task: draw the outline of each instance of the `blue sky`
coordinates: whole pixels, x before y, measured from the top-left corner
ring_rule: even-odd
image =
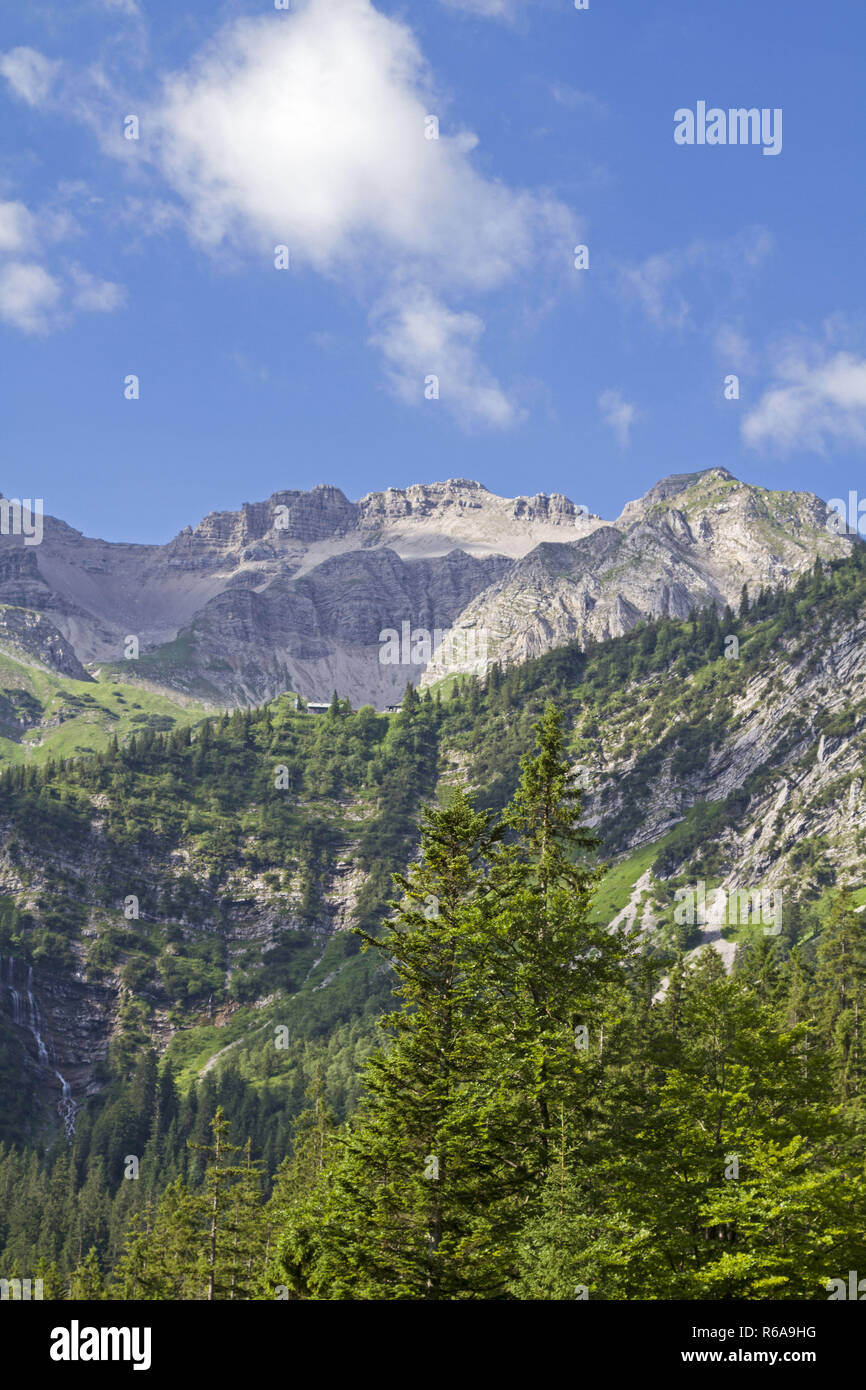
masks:
[[[296,0],[288,13],[259,0],[89,0],[59,5],[38,0],[0,19],[0,329],[4,450],[1,489],[8,496],[43,496],[46,510],[95,536],[161,542],[209,511],[328,481],[356,498],[371,490],[464,475],[506,495],[559,491],[609,517],[663,475],[721,464],[748,481],[839,496],[866,489],[866,316],[863,305],[864,117],[861,98],[864,10],[850,0],[729,0],[725,5],[599,0],[576,12],[572,0],[435,0],[403,5],[352,0]],[[782,153],[767,157],[759,146],[677,146],[673,113],[697,106],[782,108]],[[274,269],[275,246],[289,245],[291,269]],[[574,269],[574,245],[589,246],[589,268]],[[123,398],[127,375],[140,377],[140,399]],[[139,140],[122,138],[127,115],[139,117]],[[739,400],[724,399],[727,374],[739,376]],[[424,399],[427,376],[439,377],[439,399]],[[438,117],[439,140],[425,139],[426,116]]]

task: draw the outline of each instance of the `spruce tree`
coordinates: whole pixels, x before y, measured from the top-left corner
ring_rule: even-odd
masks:
[[[602,870],[593,864],[598,838],[579,825],[581,800],[567,756],[560,715],[551,703],[535,726],[536,752],[523,757],[521,782],[503,820],[513,839],[494,868],[494,883],[498,901],[497,948],[491,960],[491,974],[498,997],[496,1035],[501,1075],[508,1078],[512,1109],[510,1161],[526,1188],[524,1200],[532,1204],[564,1144],[563,1129],[591,1100],[583,1079],[601,1045],[608,990],[619,976],[627,948],[621,938],[591,916],[592,897]]]
[[[101,1300],[105,1297],[103,1278],[96,1247],[91,1247],[86,1257],[80,1262],[71,1276],[68,1296],[70,1300],[92,1301]]]
[[[589,862],[597,840],[577,826],[580,804],[565,752],[561,721],[552,705],[536,727],[537,751],[524,759],[520,787],[500,824],[474,809],[469,795],[459,790],[448,808],[425,812],[420,863],[397,881],[405,894],[381,938],[366,937],[366,946],[386,953],[397,972],[402,1009],[383,1021],[393,1041],[368,1065],[363,1102],[305,1209],[290,1216],[279,1247],[283,1271],[296,1296],[320,1298],[486,1298],[507,1296],[515,1271],[521,1228],[540,1202],[543,1184],[553,1171],[562,1172],[593,1102],[591,1078],[602,1052],[605,1009],[623,957],[623,944],[589,913],[598,870]]]
[[[495,999],[484,989],[485,959],[491,949],[494,902],[488,891],[489,864],[498,836],[486,813],[476,812],[468,795],[459,790],[448,808],[425,811],[420,862],[396,880],[405,894],[379,938],[364,934],[366,947],[383,953],[396,970],[401,1008],[382,1022],[392,1042],[367,1065],[364,1098],[302,1219],[291,1216],[279,1247],[285,1276],[297,1294],[319,1298],[391,1298],[432,1299],[494,1296],[503,1288],[507,1261],[507,1234],[514,1222],[510,1185],[496,1157],[506,1117],[496,1079],[497,1060],[492,1051]]]
[[[200,1150],[211,1160],[206,1167],[201,1202],[205,1213],[203,1259],[207,1301],[226,1298],[248,1297],[254,1282],[252,1271],[253,1253],[261,1225],[260,1184],[259,1165],[252,1161],[250,1141],[243,1147],[232,1144],[228,1136],[229,1127],[222,1106],[218,1106],[211,1124],[212,1143],[204,1147],[190,1143],[190,1147]],[[243,1161],[239,1164],[235,1157],[243,1153]]]
[[[286,1296],[293,1299],[309,1295],[304,1279],[304,1270],[312,1252],[308,1233],[315,1230],[315,1192],[334,1156],[337,1128],[335,1119],[326,1099],[322,1069],[320,1064],[305,1093],[308,1103],[295,1119],[293,1126],[293,1152],[280,1164],[265,1214],[264,1232],[265,1240],[264,1274],[260,1292],[263,1298],[274,1298],[276,1288],[286,1291]]]
[[[720,957],[711,949],[673,974],[664,1000],[654,1005],[648,1022],[644,1010],[635,1010],[609,1051],[615,1072],[604,1081],[615,1102],[605,1118],[609,1134],[598,1136],[590,1166],[582,1162],[579,1150],[566,1176],[565,1201],[558,1210],[554,1182],[548,1178],[542,1209],[524,1231],[519,1296],[571,1299],[574,1287],[585,1286],[590,1298],[749,1299],[819,1297],[826,1280],[864,1261],[866,1245],[862,1234],[866,1183],[847,1157],[846,1128],[828,1097],[828,1066],[798,1046],[804,1024],[785,1030],[778,1025],[772,1006],[761,1001],[746,974],[727,977]],[[628,1060],[640,1051],[645,1059],[639,1067]]]
[[[817,952],[814,1007],[825,1042],[832,1058],[838,1093],[844,1101],[863,1100],[866,1080],[866,1040],[864,1034],[866,1003],[866,927],[847,890],[835,894],[825,928],[820,938]]]

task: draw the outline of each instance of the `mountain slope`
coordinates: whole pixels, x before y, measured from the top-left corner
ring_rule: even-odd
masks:
[[[573,758],[585,784],[585,812],[612,863],[597,909],[610,920],[628,906],[662,968],[672,949],[711,939],[700,921],[681,929],[674,912],[677,887],[783,890],[782,939],[790,943],[818,929],[828,888],[863,885],[866,833],[863,761],[866,750],[866,554],[859,546],[850,559],[805,573],[791,590],[759,594],[746,614],[722,622],[711,606],[688,622],[663,619],[582,651],[575,644],[503,672],[494,666],[484,687],[464,679],[447,694],[409,695],[395,717],[338,707],[326,716],[306,714],[286,699],[162,735],[150,729],[124,747],[43,771],[14,767],[0,783],[0,956],[33,969],[33,989],[57,1063],[79,1103],[102,1087],[111,1057],[153,1039],[161,1051],[168,1044],[199,1069],[231,1040],[236,1061],[247,1049],[236,1015],[260,1030],[267,1020],[292,1023],[292,1055],[275,1060],[275,1082],[307,1046],[317,1048],[387,995],[387,980],[344,930],[355,922],[374,930],[390,895],[389,875],[412,856],[420,807],[462,777],[476,787],[482,804],[499,808],[512,793],[534,721],[550,698],[563,710]],[[53,1069],[41,1067],[34,1037],[24,1024],[11,1030],[27,1058],[26,1075],[47,1105],[60,1099]],[[723,949],[762,927],[734,922],[714,932]],[[8,988],[0,1001],[8,1025],[12,1012]],[[130,896],[140,915],[127,916]]]

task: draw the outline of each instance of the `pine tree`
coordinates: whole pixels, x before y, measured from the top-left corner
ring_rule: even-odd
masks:
[[[490,951],[492,902],[486,895],[488,863],[498,837],[487,814],[474,811],[470,798],[459,790],[447,809],[424,811],[421,862],[396,881],[405,894],[380,939],[364,934],[366,946],[389,957],[398,975],[401,1009],[382,1021],[393,1040],[389,1048],[373,1057],[365,1074],[366,1095],[303,1217],[290,1218],[279,1247],[285,1277],[297,1294],[319,1298],[440,1298],[492,1296],[504,1286],[505,1234],[513,1221],[510,1189],[496,1162],[496,1138],[504,1120],[490,1043],[495,1000],[483,987],[485,954]]]
[[[53,1301],[60,1300],[63,1296],[64,1282],[57,1264],[54,1260],[50,1260],[43,1256],[37,1261],[35,1277],[42,1282],[42,1297],[44,1301]]]
[[[205,1172],[203,1202],[206,1218],[204,1256],[207,1301],[248,1296],[254,1282],[252,1271],[253,1253],[261,1227],[260,1178],[259,1166],[251,1160],[250,1141],[243,1147],[232,1144],[228,1137],[228,1124],[222,1106],[218,1106],[211,1124],[212,1144],[205,1146],[190,1144],[191,1148],[199,1149],[210,1159]],[[244,1154],[244,1161],[239,1164],[233,1160],[237,1154]]]
[[[164,1301],[199,1300],[204,1297],[207,1283],[202,1252],[202,1234],[208,1217],[204,1197],[188,1189],[179,1177],[163,1193],[151,1222],[150,1212],[132,1223],[116,1274],[119,1286],[124,1289],[135,1286],[137,1294],[124,1293],[125,1297]]]
[[[337,1127],[333,1113],[327,1103],[322,1068],[320,1064],[305,1093],[308,1104],[294,1120],[293,1152],[280,1165],[266,1210],[264,1270],[261,1297],[272,1298],[276,1287],[284,1288],[290,1298],[297,1298],[305,1290],[304,1267],[312,1252],[306,1233],[315,1227],[315,1192],[334,1156]],[[285,1236],[288,1231],[295,1233],[291,1240]]]
[[[114,1266],[107,1296],[110,1300],[131,1301],[147,1298],[146,1279],[148,1264],[148,1238],[154,1217],[153,1205],[148,1201],[143,1211],[133,1213],[126,1226],[122,1248]]]
[[[665,1001],[654,1006],[649,1024],[636,1012],[629,1026],[630,1038],[613,1046],[626,1060],[621,1075],[608,1081],[616,1106],[609,1114],[609,1138],[598,1143],[591,1166],[577,1160],[569,1176],[564,1214],[554,1223],[555,1203],[549,1180],[543,1212],[526,1228],[520,1296],[569,1297],[568,1287],[586,1285],[590,1298],[804,1298],[818,1296],[824,1281],[864,1260],[866,1241],[862,1234],[866,1183],[846,1159],[846,1132],[827,1096],[828,1068],[797,1045],[805,1024],[785,1031],[777,1025],[772,1005],[761,1002],[746,974],[727,977],[718,954],[709,949],[692,965],[672,975]],[[639,1048],[646,1057],[637,1069],[626,1059]]]
[[[363,1104],[303,1212],[290,1215],[280,1246],[282,1268],[297,1297],[485,1298],[505,1296],[513,1275],[521,1226],[539,1203],[542,1184],[570,1152],[591,1097],[591,1075],[602,1050],[606,990],[613,985],[623,954],[622,944],[588,914],[597,871],[586,862],[597,841],[575,825],[580,803],[567,762],[560,720],[551,705],[536,728],[537,752],[524,760],[521,784],[501,824],[495,825],[460,791],[446,810],[424,812],[421,862],[397,881],[405,894],[382,938],[365,937],[367,946],[386,952],[397,972],[402,1009],[384,1021],[394,1041],[368,1065]]]
[[[70,1300],[102,1300],[105,1296],[102,1272],[96,1248],[91,1246],[87,1255],[77,1266],[71,1277],[68,1296]]]
[[[814,1006],[823,1036],[832,1056],[839,1094],[846,1102],[855,1097],[863,1099],[866,1079],[866,1048],[864,1044],[864,1011],[866,1007],[866,929],[848,890],[835,894],[825,928],[818,945]]]
[[[164,1146],[172,1124],[178,1116],[179,1104],[173,1070],[170,1060],[167,1060],[160,1071],[157,1090],[154,1136],[160,1146]]]
[[[601,871],[590,862],[599,842],[595,836],[577,824],[582,803],[565,753],[561,717],[551,703],[535,727],[537,752],[523,757],[521,782],[504,819],[514,838],[495,868],[494,880],[500,908],[497,918],[498,948],[492,967],[499,996],[496,1038],[501,1073],[508,1074],[513,1091],[512,1158],[530,1193],[537,1193],[562,1147],[561,1111],[571,1116],[585,1090],[581,1078],[601,1040],[605,1013],[605,991],[618,977],[626,948],[619,937],[591,919],[591,899]]]

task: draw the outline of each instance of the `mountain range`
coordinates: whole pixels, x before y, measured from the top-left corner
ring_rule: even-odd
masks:
[[[596,905],[604,922],[631,921],[654,953],[713,944],[728,962],[754,928],[697,919],[687,931],[675,923],[674,890],[703,882],[708,892],[783,891],[785,941],[818,931],[830,888],[847,885],[865,903],[862,869],[866,842],[866,550],[860,545],[839,560],[816,560],[787,586],[740,597],[736,612],[706,605],[688,618],[651,618],[617,637],[573,640],[532,659],[491,666],[483,682],[466,675],[403,699],[402,713],[378,715],[343,698],[323,718],[309,715],[284,693],[257,709],[218,713],[189,697],[155,693],[135,683],[59,671],[73,659],[42,631],[48,620],[34,610],[5,609],[0,675],[0,879],[0,1033],[13,1022],[10,1058],[23,1046],[25,1086],[13,1092],[63,1103],[56,1077],[71,1082],[76,1103],[102,1090],[104,1067],[125,1037],[174,1049],[191,1077],[270,1018],[292,1018],[301,1044],[315,1047],[383,1002],[388,983],[351,950],[353,924],[374,930],[392,892],[390,876],[414,856],[420,809],[463,779],[491,809],[507,801],[545,700],[562,710],[573,767],[580,775],[584,819],[598,834],[609,865]],[[723,487],[745,508],[741,487],[707,475],[639,510],[662,509],[653,533],[672,525],[669,503],[706,486]],[[615,531],[598,525],[585,541],[552,547],[562,559]],[[816,519],[783,553],[821,540]],[[818,504],[795,498],[787,515],[816,516]],[[618,544],[638,554],[636,531]]]
[[[112,677],[219,707],[253,706],[290,690],[312,701],[327,701],[333,693],[381,709],[398,703],[407,682],[427,687],[449,676],[520,662],[570,641],[619,636],[648,618],[684,618],[696,605],[736,605],[744,582],[751,592],[788,585],[817,559],[849,554],[855,539],[827,530],[827,505],[813,494],[770,490],[740,482],[722,467],[664,478],[610,523],[560,494],[505,499],[464,478],[373,493],[353,503],[335,486],[276,492],[267,501],[209,515],[162,546],[95,540],[47,515],[39,546],[14,535],[0,535],[0,652],[33,660],[50,671],[81,680]],[[383,634],[405,630],[427,640],[403,644],[399,661],[386,660]]]

